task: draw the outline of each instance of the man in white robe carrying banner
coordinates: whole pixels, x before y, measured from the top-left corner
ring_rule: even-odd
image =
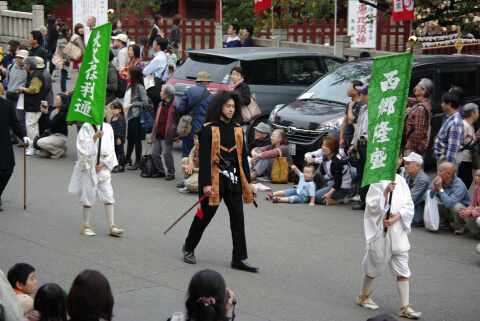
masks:
[[[79,201],[83,206],[83,225],[79,233],[88,236],[96,235],[89,223],[91,207],[97,200],[105,204],[105,209],[110,235],[117,236],[124,232],[114,224],[113,193],[111,182],[111,170],[118,165],[114,149],[114,137],[112,127],[104,121],[104,114],[111,32],[111,23],[106,23],[93,29],[87,45],[66,121],[80,121],[84,122],[77,136],[76,146],[78,159],[73,172],[68,191],[79,195]]]
[[[367,150],[367,158],[364,170],[362,186],[371,184],[366,199],[366,206],[364,220],[364,225],[367,250],[362,266],[364,273],[361,292],[356,300],[364,307],[370,309],[379,309],[370,296],[370,289],[375,277],[381,275],[388,265],[391,271],[397,278],[397,286],[401,303],[401,308],[397,315],[409,318],[417,318],[422,314],[410,308],[409,297],[409,281],[410,271],[408,265],[408,252],[410,248],[407,233],[411,230],[410,226],[414,213],[414,207],[409,188],[404,178],[396,174],[398,160],[403,129],[403,124],[412,66],[413,56],[410,52],[374,58],[371,81],[368,90],[368,114],[369,124]]]

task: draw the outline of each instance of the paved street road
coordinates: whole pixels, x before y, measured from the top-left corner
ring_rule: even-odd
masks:
[[[363,320],[382,313],[396,314],[400,307],[395,279],[388,271],[374,282],[372,297],[381,308],[376,311],[363,309],[356,302],[362,279],[361,263],[364,255],[363,213],[352,211],[350,204],[310,207],[306,205],[273,204],[262,199],[265,193],[260,193],[258,210],[251,205],[245,205],[247,240],[250,263],[260,266],[260,272],[255,274],[232,270],[230,264],[232,246],[226,207],[222,204],[196,251],[197,265],[183,263],[181,249],[194,213],[190,214],[164,237],[163,231],[197,200],[198,194],[179,194],[175,186],[180,179],[180,148],[176,145],[177,179],[173,181],[140,178],[138,170],[114,175],[112,181],[114,189],[116,224],[126,232],[120,238],[109,237],[103,206],[99,204],[93,207],[91,221],[97,237],[85,237],[78,232],[82,224],[82,210],[76,195],[67,194],[67,188],[76,158],[74,128],[70,127],[67,157],[57,160],[27,157],[27,210],[23,210],[23,150],[14,146],[17,166],[3,197],[4,211],[0,213],[0,268],[6,273],[15,262],[27,262],[35,266],[38,283],[56,282],[68,290],[75,276],[85,268],[98,269],[108,277],[115,296],[114,320],[166,320],[173,312],[183,310],[186,289],[191,277],[196,271],[209,268],[219,271],[226,280],[228,287],[237,294],[237,320]],[[415,229],[410,235],[411,300],[415,309],[423,312],[423,320],[478,320],[478,300],[480,280],[480,256],[475,251],[476,242],[469,235],[455,236],[450,232],[431,233],[423,229]],[[273,185],[274,190],[283,189],[288,185]]]

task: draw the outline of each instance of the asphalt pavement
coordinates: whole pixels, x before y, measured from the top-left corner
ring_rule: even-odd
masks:
[[[238,303],[236,309],[237,320],[365,320],[376,315],[387,313],[395,317],[400,307],[395,278],[387,271],[373,282],[372,298],[381,308],[375,311],[364,309],[356,301],[362,278],[361,265],[365,251],[362,212],[351,210],[352,203],[310,207],[305,204],[274,204],[263,199],[267,192],[260,192],[257,208],[250,204],[244,206],[249,263],[261,267],[257,274],[230,269],[232,244],[226,207],[222,204],[196,249],[197,265],[184,264],[181,249],[195,211],[189,214],[167,234],[162,233],[198,199],[198,194],[180,194],[175,186],[180,180],[181,145],[176,144],[174,150],[177,171],[175,180],[141,178],[138,170],[113,175],[112,182],[115,199],[115,222],[126,232],[120,237],[109,237],[103,206],[97,203],[92,210],[91,223],[97,235],[88,238],[79,233],[82,223],[82,211],[77,195],[68,194],[67,189],[76,159],[75,143],[76,129],[69,126],[68,156],[57,160],[40,158],[36,156],[27,157],[27,209],[23,210],[23,149],[14,147],[17,167],[3,195],[4,212],[0,212],[0,268],[5,272],[18,261],[34,265],[39,286],[52,281],[68,290],[77,274],[87,268],[100,270],[108,279],[115,297],[114,320],[166,320],[172,313],[183,310],[187,287],[193,274],[201,269],[215,269],[223,275],[229,288],[234,291]],[[422,320],[478,320],[478,301],[480,278],[480,257],[475,250],[478,240],[472,239],[470,233],[456,237],[451,231],[429,232],[423,228],[415,228],[410,235],[410,298],[414,309],[423,313]],[[276,190],[291,188],[293,184],[277,185],[263,183]],[[55,92],[58,92],[59,78],[55,78]],[[69,89],[73,87],[73,81],[69,81]]]

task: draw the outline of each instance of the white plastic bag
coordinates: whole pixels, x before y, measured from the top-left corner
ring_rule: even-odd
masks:
[[[425,228],[426,228],[431,231],[437,231],[439,227],[439,223],[440,219],[439,215],[438,204],[436,197],[430,198],[430,191],[427,191],[426,194],[425,199],[424,220]]]
[[[19,96],[19,100],[18,98],[16,109],[23,110],[24,110],[24,93],[22,92]]]

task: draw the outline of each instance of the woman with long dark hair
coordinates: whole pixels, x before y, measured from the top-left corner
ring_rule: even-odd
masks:
[[[79,23],[77,23],[74,28],[74,33],[72,36],[70,41],[75,45],[80,48],[80,49],[82,53],[82,57],[78,60],[74,60],[72,59],[73,64],[72,68],[74,69],[72,70],[78,70],[79,66],[82,61],[85,50],[85,46],[86,46],[84,38],[84,28],[83,24]]]
[[[54,70],[55,70],[55,66],[51,61],[57,47],[57,42],[60,36],[57,27],[57,18],[54,16],[50,16],[47,21],[48,21],[48,39],[47,48],[45,48],[47,51],[48,59],[50,60],[49,71],[50,75],[52,75]]]
[[[67,310],[68,314],[71,318],[70,321],[100,321],[98,320],[112,321],[113,313],[114,300],[109,283],[105,276],[98,271],[87,269],[78,274],[73,283],[70,289],[67,300]]]
[[[66,26],[64,26],[60,28],[60,35],[57,43],[57,47],[56,51],[59,56],[64,60],[64,65],[61,71],[61,76],[60,80],[61,92],[66,94],[67,92],[67,85],[68,69],[67,69],[70,65],[70,60],[69,56],[65,53],[64,54],[64,50],[68,43],[68,38],[69,28]]]
[[[227,313],[234,305],[234,294],[231,290],[227,289],[224,279],[221,274],[215,271],[206,269],[195,273],[191,280],[188,290],[186,304],[187,313],[175,313],[172,317],[167,320],[172,321],[187,320],[204,321],[228,321]]]
[[[40,287],[37,291],[35,295],[33,310],[30,314],[24,317],[22,321],[67,321],[66,304],[66,299],[63,290],[57,284],[51,283],[47,283]]]
[[[142,60],[140,52],[140,48],[139,45],[133,44],[135,45],[130,45],[128,48],[128,55],[129,59],[127,62],[126,67],[122,70],[120,72],[123,78],[127,79],[128,69],[132,66],[138,66],[143,70],[146,65],[146,63]]]
[[[251,265],[247,262],[247,251],[244,224],[244,217],[243,204],[252,203],[257,194],[255,187],[251,183],[243,130],[238,123],[241,119],[240,98],[237,93],[228,91],[219,91],[210,102],[204,120],[205,124],[199,134],[200,145],[199,162],[199,197],[205,196],[201,204],[201,208],[203,212],[203,217],[195,216],[184,245],[184,262],[191,264],[196,264],[194,251],[200,240],[205,229],[215,214],[222,198],[228,208],[233,242],[233,252],[231,264],[231,268],[254,272],[259,268]]]
[[[126,114],[126,119],[128,124],[127,135],[127,146],[126,159],[125,164],[129,163],[131,166],[126,169],[130,170],[135,170],[139,168],[141,164],[142,149],[141,138],[140,118],[139,118],[142,105],[147,106],[148,104],[148,100],[145,89],[142,71],[139,66],[131,66],[128,71],[127,78],[130,82],[128,86],[124,101],[124,111]],[[132,160],[131,156],[135,146],[135,162],[132,166]]]

